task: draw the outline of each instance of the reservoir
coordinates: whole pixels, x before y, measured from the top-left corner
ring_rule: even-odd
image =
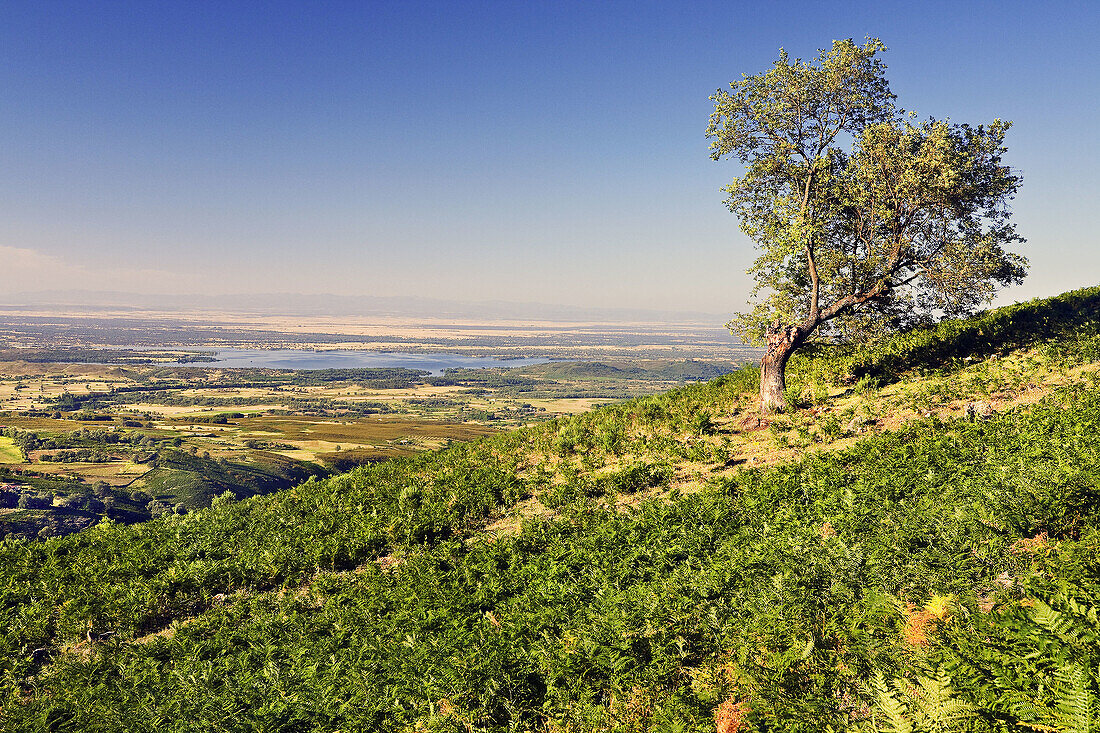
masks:
[[[454,368],[517,367],[550,362],[548,358],[499,359],[491,357],[479,357],[440,353],[379,352],[360,350],[332,350],[223,348],[216,351],[216,361],[184,364],[190,366],[233,368],[263,368],[303,370],[373,368],[403,368],[429,371],[433,375],[441,375],[445,369]]]

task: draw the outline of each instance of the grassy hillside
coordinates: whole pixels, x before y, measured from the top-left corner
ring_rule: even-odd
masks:
[[[1098,722],[1100,491],[1100,288],[909,334],[857,352],[823,351],[794,365],[792,395],[802,407],[769,423],[754,417],[754,370],[499,436],[366,468],[263,497],[218,499],[211,508],[131,526],[107,523],[62,539],[0,542],[0,724],[4,730],[678,731],[865,730],[1084,730]]]

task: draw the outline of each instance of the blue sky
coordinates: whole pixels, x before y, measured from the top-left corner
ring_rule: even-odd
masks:
[[[743,74],[766,70],[783,46],[794,56],[811,57],[836,38],[878,36],[887,43],[888,77],[901,105],[920,114],[973,123],[1012,119],[1008,160],[1025,178],[1014,208],[1033,274],[1002,301],[1045,295],[1100,282],[1100,254],[1093,219],[1100,193],[1098,141],[1100,2],[739,2],[703,3],[549,2],[364,2],[5,3],[0,19],[0,289],[10,291],[67,288],[184,293],[284,292],[391,295],[732,312],[745,305],[753,250],[722,203],[721,187],[740,169],[734,161],[710,161],[704,133],[714,91]]]

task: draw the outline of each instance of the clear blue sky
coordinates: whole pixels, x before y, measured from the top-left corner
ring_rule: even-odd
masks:
[[[1100,250],[1094,220],[1099,198],[1100,3],[1092,2],[440,2],[359,2],[7,2],[0,14],[0,287],[8,292],[62,287],[147,292],[284,292],[401,295],[733,312],[745,303],[752,249],[723,205],[720,188],[739,171],[736,163],[710,161],[704,132],[714,91],[737,77],[766,70],[782,45],[794,56],[810,57],[837,38],[878,36],[887,43],[888,77],[904,108],[971,124],[1011,118],[1008,160],[1025,178],[1014,208],[1033,274],[1007,301],[1100,283]]]

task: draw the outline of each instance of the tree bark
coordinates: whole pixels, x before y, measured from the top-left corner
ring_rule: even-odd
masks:
[[[761,413],[766,414],[785,411],[788,406],[785,393],[785,370],[788,360],[803,339],[800,329],[795,326],[786,326],[776,323],[768,328],[766,333],[767,345],[765,353],[761,361],[761,381],[760,385]]]

